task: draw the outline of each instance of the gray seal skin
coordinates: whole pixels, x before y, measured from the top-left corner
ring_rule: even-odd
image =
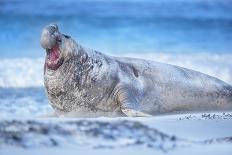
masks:
[[[78,44],[69,36],[60,33],[57,24],[50,24],[43,29],[41,37],[41,46],[45,49],[47,54],[45,62],[44,73],[44,82],[49,100],[57,115],[77,117],[114,116],[149,116],[168,113],[198,111],[228,111],[232,110],[232,86],[218,79],[202,73],[188,69],[172,65],[139,59],[129,58],[124,58],[108,56],[97,51],[85,48]]]

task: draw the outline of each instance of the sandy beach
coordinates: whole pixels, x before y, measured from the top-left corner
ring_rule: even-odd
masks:
[[[232,113],[206,113],[190,114],[174,115],[160,116],[148,118],[103,118],[75,119],[60,118],[48,119],[9,119],[1,120],[0,125],[0,133],[1,137],[0,144],[0,153],[5,155],[18,154],[48,154],[52,153],[59,154],[65,154],[63,153],[74,154],[82,153],[89,154],[116,154],[125,152],[133,154],[168,154],[215,154],[231,154],[232,136],[231,137],[232,123]]]

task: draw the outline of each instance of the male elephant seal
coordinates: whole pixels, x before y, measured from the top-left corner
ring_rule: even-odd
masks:
[[[180,67],[146,60],[130,58],[123,58],[108,56],[94,50],[88,49],[75,42],[72,38],[59,32],[58,26],[54,24],[50,24],[43,29],[41,37],[41,45],[46,51],[46,57],[44,71],[44,77],[47,94],[52,106],[55,110],[56,114],[60,115],[85,116],[145,116],[182,111],[225,111],[232,110],[232,87],[224,82],[208,75],[188,69]]]

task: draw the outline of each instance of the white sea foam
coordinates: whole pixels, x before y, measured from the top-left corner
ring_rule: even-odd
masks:
[[[0,59],[0,87],[27,87],[42,86],[43,84],[43,66],[44,60],[41,58],[18,58],[16,59]]]
[[[199,71],[218,78],[228,83],[232,84],[232,54],[212,54],[206,53],[202,54],[178,54],[158,53],[153,54],[125,54],[122,56],[127,56],[140,58],[152,60],[167,63],[176,65],[180,66]],[[44,58],[18,58],[16,59],[0,59],[0,87],[34,87],[43,86],[43,68]]]
[[[15,118],[32,117],[36,117],[45,115],[52,112],[52,108],[48,102],[45,92],[43,87],[37,87],[33,88],[0,88],[0,118],[11,118],[11,117]]]

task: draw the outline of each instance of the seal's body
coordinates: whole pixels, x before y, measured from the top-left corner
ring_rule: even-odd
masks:
[[[220,80],[202,73],[180,67],[151,61],[129,58],[121,58],[108,56],[96,51],[84,48],[75,42],[71,37],[61,34],[58,30],[57,25],[48,25],[43,30],[41,38],[41,45],[46,49],[47,53],[45,64],[45,69],[44,73],[45,85],[50,102],[57,114],[76,116],[146,116],[182,111],[205,111],[232,110],[232,87],[224,82]]]

